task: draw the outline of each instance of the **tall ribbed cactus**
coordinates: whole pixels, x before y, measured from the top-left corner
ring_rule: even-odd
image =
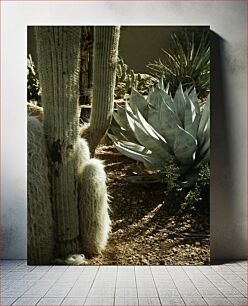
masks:
[[[50,187],[48,177],[48,162],[47,157],[46,142],[42,123],[36,117],[28,117],[27,128],[27,164],[28,178],[27,182],[28,208],[28,243],[27,247],[28,255],[28,264],[50,264],[53,258],[54,244],[54,238],[52,214],[52,208],[50,198]]]
[[[79,88],[79,74],[80,52],[81,27],[73,26],[36,26],[37,52],[40,81],[42,90],[42,101],[44,108],[44,128],[47,140],[50,166],[51,197],[56,233],[56,255],[63,258],[70,254],[78,252],[79,224],[78,213],[77,166],[78,161],[76,156],[77,149],[79,108],[78,110]]]
[[[120,27],[116,26],[97,26],[94,30],[94,57],[93,68],[94,72],[93,77],[93,102],[89,128],[85,129],[81,131],[81,136],[88,138],[91,153],[94,153],[96,147],[107,131],[110,125],[112,117],[114,105],[114,94],[117,62],[120,31]]]

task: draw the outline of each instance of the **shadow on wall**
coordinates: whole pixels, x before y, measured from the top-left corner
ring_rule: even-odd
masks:
[[[210,215],[211,235],[211,264],[218,262],[220,258],[223,262],[229,258],[235,259],[243,258],[246,251],[244,242],[246,230],[242,220],[238,220],[243,216],[241,203],[235,203],[235,198],[234,193],[235,187],[235,167],[232,155],[233,146],[231,139],[232,130],[231,119],[232,115],[228,106],[230,103],[226,94],[228,86],[227,79],[227,74],[225,70],[225,56],[226,42],[217,34],[211,31],[211,197]]]

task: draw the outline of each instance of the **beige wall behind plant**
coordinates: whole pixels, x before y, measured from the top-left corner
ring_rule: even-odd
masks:
[[[152,71],[146,67],[148,63],[159,59],[163,60],[164,56],[162,49],[166,50],[170,49],[171,39],[170,35],[174,32],[186,28],[182,26],[152,26],[147,25],[143,26],[121,26],[121,32],[119,48],[119,53],[120,55],[128,65],[132,69],[136,72],[143,73],[148,73]],[[36,48],[34,29],[34,26],[29,26],[27,30],[27,48],[28,54],[31,54],[33,59],[35,63],[37,63]],[[187,28],[192,28],[191,26],[187,26]]]

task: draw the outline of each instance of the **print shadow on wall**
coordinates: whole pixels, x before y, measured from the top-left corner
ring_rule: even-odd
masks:
[[[210,180],[210,38],[209,27],[165,26],[28,26],[27,81],[28,180],[28,264],[111,265],[190,265],[209,264],[210,258],[209,204]]]

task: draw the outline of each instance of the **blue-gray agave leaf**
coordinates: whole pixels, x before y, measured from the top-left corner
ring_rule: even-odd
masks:
[[[126,102],[125,113],[125,117],[123,109],[119,109],[121,113],[120,118],[116,117],[118,123],[123,125],[120,130],[112,129],[115,136],[114,144],[119,151],[128,156],[136,160],[142,161],[146,167],[152,167],[158,169],[162,169],[172,158],[179,167],[181,175],[185,178],[184,184],[189,184],[194,180],[197,175],[199,166],[204,162],[209,162],[210,154],[210,96],[208,96],[204,109],[201,112],[197,95],[195,89],[190,88],[184,92],[180,84],[173,99],[164,88],[164,84],[160,82],[156,88],[152,88],[149,93],[147,99],[141,96],[137,91],[133,91],[130,105]],[[128,136],[129,131],[132,136]]]
[[[184,129],[194,137],[196,138],[197,136],[198,129],[200,117],[200,113],[197,113],[195,106],[191,100],[186,94],[185,97],[185,102],[186,102],[184,118]]]
[[[127,117],[125,109],[119,106],[117,106],[117,112],[113,112],[113,116],[115,120],[119,125],[120,126],[124,129],[128,131],[132,131],[131,130]]]
[[[137,107],[141,113],[146,119],[148,115],[148,103],[146,99],[134,88],[133,87],[130,97],[130,106],[133,112]]]
[[[181,127],[183,124],[184,120],[185,104],[186,106],[185,97],[183,91],[182,85],[180,84],[175,94],[174,101],[176,111],[181,122]]]
[[[190,100],[191,100],[195,107],[195,110],[196,114],[200,116],[200,105],[199,103],[197,94],[195,88],[193,88],[188,96]]]
[[[210,95],[209,95],[206,102],[205,106],[202,112],[201,118],[199,124],[199,125],[197,136],[198,140],[199,138],[199,143],[201,143],[201,140],[204,135],[205,131],[209,129],[208,126],[209,125],[210,127],[209,117],[210,119]]]
[[[189,165],[194,163],[196,155],[197,145],[197,140],[189,133],[183,129],[179,126],[178,125],[177,134],[175,138],[174,149],[175,156],[182,165]]]

